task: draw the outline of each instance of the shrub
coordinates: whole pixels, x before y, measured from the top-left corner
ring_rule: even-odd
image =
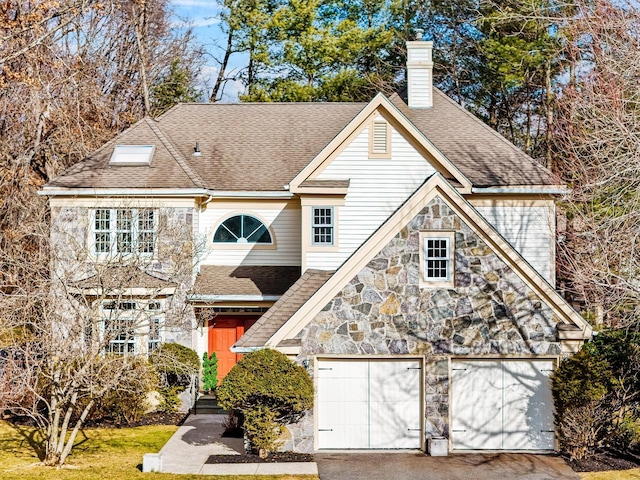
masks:
[[[202,366],[203,374],[202,372],[203,382],[203,390],[208,391],[214,391],[218,384],[218,362],[216,353],[214,352],[209,356],[207,352],[204,352],[202,360]]]
[[[122,379],[117,389],[109,391],[103,396],[97,399],[89,417],[93,420],[111,419],[117,425],[125,426],[140,421],[149,408],[148,394],[158,388],[158,381],[154,371],[144,359],[134,361],[131,365],[132,371]]]
[[[179,395],[181,387],[173,386],[167,386],[159,388],[159,392],[161,397],[160,403],[157,409],[159,412],[166,413],[173,413],[177,412],[181,404],[181,401],[178,395]]]
[[[163,385],[169,387],[180,387],[180,391],[189,386],[193,375],[198,373],[200,366],[200,362],[197,353],[192,349],[176,343],[165,343],[150,355],[149,361],[156,371]]]
[[[306,410],[311,409],[313,402],[313,383],[305,369],[291,361],[282,353],[268,349],[262,349],[248,354],[231,369],[217,390],[219,404],[228,410],[239,410],[244,416],[244,430],[252,446],[263,457],[279,448],[278,438],[284,426],[299,420]]]
[[[637,424],[640,411],[640,349],[638,345],[639,335],[622,331],[601,332],[592,342],[584,345],[578,353],[563,361],[552,377],[552,390],[556,411],[556,423],[558,430],[561,449],[574,459],[579,459],[604,447],[625,450],[638,440],[633,427]]]

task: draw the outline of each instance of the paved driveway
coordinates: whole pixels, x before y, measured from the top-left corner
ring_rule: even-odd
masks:
[[[326,452],[315,455],[321,480],[508,480],[512,479],[523,480],[575,480],[579,478],[561,458],[549,455],[513,454],[456,454],[445,457],[433,457],[417,452],[393,452],[341,453]]]

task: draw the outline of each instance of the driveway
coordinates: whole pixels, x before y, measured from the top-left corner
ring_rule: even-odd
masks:
[[[523,480],[575,480],[580,479],[561,458],[551,455],[513,454],[502,453],[490,454],[455,454],[444,457],[432,457],[419,452],[384,452],[346,453],[322,452],[314,455],[318,466],[320,480],[508,480],[512,479]]]

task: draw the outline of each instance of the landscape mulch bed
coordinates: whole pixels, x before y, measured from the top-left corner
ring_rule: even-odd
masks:
[[[573,470],[577,472],[593,472],[615,470],[625,470],[629,469],[640,468],[640,460],[631,456],[622,455],[614,452],[601,452],[580,460],[566,460]]]
[[[276,463],[299,462],[313,462],[314,460],[313,455],[291,452],[277,452],[270,455],[265,459],[261,458],[257,455],[251,454],[227,455],[210,455],[205,464],[239,463]]]

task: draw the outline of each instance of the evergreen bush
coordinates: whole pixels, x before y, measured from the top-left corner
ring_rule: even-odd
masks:
[[[279,447],[278,439],[285,425],[297,422],[313,404],[313,382],[305,369],[291,361],[283,354],[274,350],[264,349],[249,353],[231,369],[217,390],[219,403],[226,409],[240,411],[244,416],[244,426],[245,432],[253,448],[263,457],[274,451]]]
[[[209,356],[207,352],[204,352],[202,360],[202,368],[203,390],[212,392],[216,390],[218,383],[218,362],[216,353],[214,352]]]
[[[628,449],[632,444],[637,443],[637,428],[640,416],[640,334],[618,330],[599,333],[592,342],[585,344],[579,352],[563,361],[552,377],[552,391],[556,412],[556,419],[561,449],[573,459],[580,459],[602,448]]]

